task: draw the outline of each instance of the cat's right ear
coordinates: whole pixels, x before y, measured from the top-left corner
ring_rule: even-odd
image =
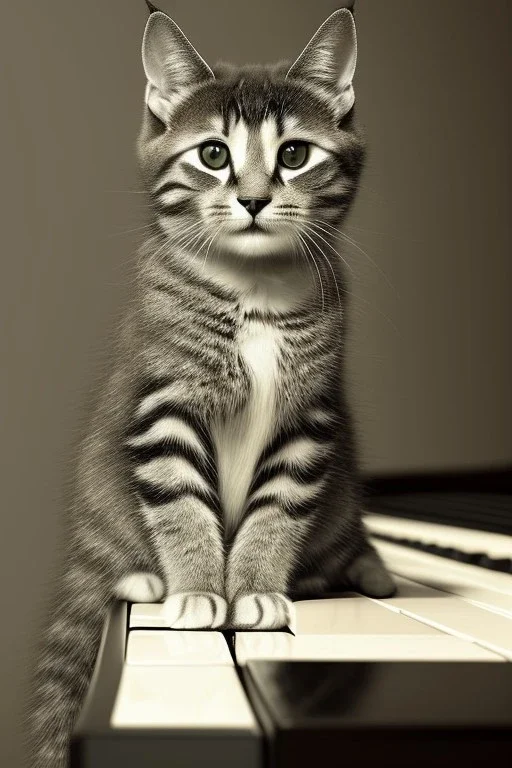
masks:
[[[339,120],[352,108],[355,98],[352,82],[356,66],[357,50],[357,35],[352,13],[346,7],[333,12],[320,27],[301,54],[289,70],[286,77],[308,83],[320,94],[324,94],[333,105]]]
[[[147,21],[142,44],[142,59],[147,81],[145,97],[146,103],[151,112],[164,124],[168,126],[170,114],[189,89],[205,81],[215,79],[213,72],[172,19],[159,10],[150,13]]]

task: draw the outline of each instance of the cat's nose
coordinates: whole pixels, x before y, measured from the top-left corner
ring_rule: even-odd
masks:
[[[271,202],[271,198],[237,198],[237,201],[254,217],[268,204]]]

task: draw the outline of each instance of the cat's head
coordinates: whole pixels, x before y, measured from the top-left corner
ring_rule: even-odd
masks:
[[[363,160],[363,142],[354,125],[354,92],[352,83],[356,60],[356,31],[351,11],[343,9],[334,12],[321,26],[293,64],[235,67],[220,65],[210,68],[178,27],[167,15],[154,9],[148,19],[142,45],[142,58],[147,80],[143,125],[138,144],[139,158],[144,179],[153,200],[159,225],[173,237],[181,233],[182,241],[199,246],[213,242],[214,247],[249,258],[308,249],[330,240],[353,199]]]

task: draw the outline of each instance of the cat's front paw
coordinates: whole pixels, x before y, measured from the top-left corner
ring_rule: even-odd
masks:
[[[149,603],[158,602],[162,597],[165,591],[163,583],[157,575],[143,572],[134,572],[126,575],[117,582],[114,589],[114,594],[118,599],[125,600],[136,603]]]
[[[229,628],[240,630],[273,630],[288,627],[293,631],[295,624],[295,609],[292,602],[284,594],[277,592],[271,593],[257,593],[244,595],[234,600],[230,612],[228,623]]]
[[[224,598],[214,593],[208,592],[181,592],[169,595],[163,605],[163,614],[170,628],[177,629],[213,629],[225,625],[227,613],[227,604]]]

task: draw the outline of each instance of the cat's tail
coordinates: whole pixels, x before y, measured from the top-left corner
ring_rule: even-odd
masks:
[[[60,579],[49,606],[47,620],[37,648],[32,668],[27,701],[24,714],[24,736],[27,758],[27,768],[68,768],[70,737],[91,678],[100,643],[103,625],[113,598],[108,587],[110,580],[87,572],[77,565],[68,570]]]

